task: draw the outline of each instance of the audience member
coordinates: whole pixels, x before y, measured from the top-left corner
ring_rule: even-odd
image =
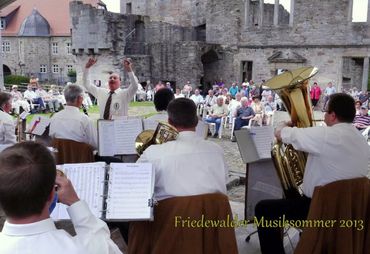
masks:
[[[14,120],[9,114],[12,108],[12,99],[11,94],[4,92],[0,92],[0,144],[3,145],[8,144],[12,144],[16,143],[15,128],[15,124]]]

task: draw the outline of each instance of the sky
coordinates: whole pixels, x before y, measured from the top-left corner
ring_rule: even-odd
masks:
[[[107,6],[108,11],[112,12],[116,12],[119,13],[120,11],[120,0],[103,0],[103,1]]]

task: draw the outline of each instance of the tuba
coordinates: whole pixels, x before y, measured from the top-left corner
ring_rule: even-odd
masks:
[[[312,127],[314,124],[312,108],[309,93],[309,89],[308,80],[318,72],[318,69],[314,67],[303,67],[291,71],[287,71],[267,81],[264,85],[275,91],[280,97],[285,107],[291,118],[293,125],[299,128]],[[283,190],[286,198],[290,198],[297,197],[301,195],[300,185],[302,185],[305,166],[307,159],[307,154],[301,151],[295,150],[292,145],[283,144],[282,142],[277,142],[273,145],[271,153],[276,170],[282,185]]]
[[[159,122],[157,126],[155,131],[151,130],[146,130],[140,133],[136,138],[135,143],[135,147],[138,155],[140,156],[144,151],[146,149],[151,145],[156,144],[162,144],[166,142],[171,141],[176,139],[178,135],[178,132],[176,128],[169,124],[164,122]]]

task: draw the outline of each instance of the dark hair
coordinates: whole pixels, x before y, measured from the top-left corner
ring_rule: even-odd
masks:
[[[157,111],[163,111],[167,110],[168,104],[175,98],[173,93],[172,90],[171,90],[167,88],[162,88],[157,91],[154,96],[154,104]]]
[[[12,97],[10,93],[4,92],[0,92],[0,107],[1,107],[5,106],[3,105],[10,101]]]
[[[185,98],[177,98],[179,99],[172,100],[169,104],[167,110],[170,124],[174,125],[174,127],[187,128],[191,128],[196,127],[198,122],[198,118],[196,114],[196,110],[197,108],[195,104],[192,100]]]
[[[355,106],[355,102],[353,98],[351,96],[344,93],[335,93],[337,94],[333,94],[329,97],[328,110],[327,110],[329,113],[334,112],[336,115],[337,119],[341,122],[352,123],[354,119],[356,112]]]
[[[46,147],[38,143],[32,142],[23,142],[5,149],[0,155],[0,203],[6,215],[12,217],[19,218],[23,218],[41,213],[50,194],[55,184],[56,172],[56,165],[53,157]]]

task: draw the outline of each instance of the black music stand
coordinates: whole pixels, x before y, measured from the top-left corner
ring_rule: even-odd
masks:
[[[270,152],[271,148],[271,144],[273,141],[273,131],[272,126],[263,126],[261,127],[255,127],[251,129],[242,129],[235,132],[236,139],[243,162],[246,164],[245,197],[245,204],[244,217],[253,223],[255,206],[260,200],[269,199],[278,199],[283,197],[283,191],[272,160]],[[258,232],[256,230],[247,236],[246,241],[250,241],[250,236]]]

